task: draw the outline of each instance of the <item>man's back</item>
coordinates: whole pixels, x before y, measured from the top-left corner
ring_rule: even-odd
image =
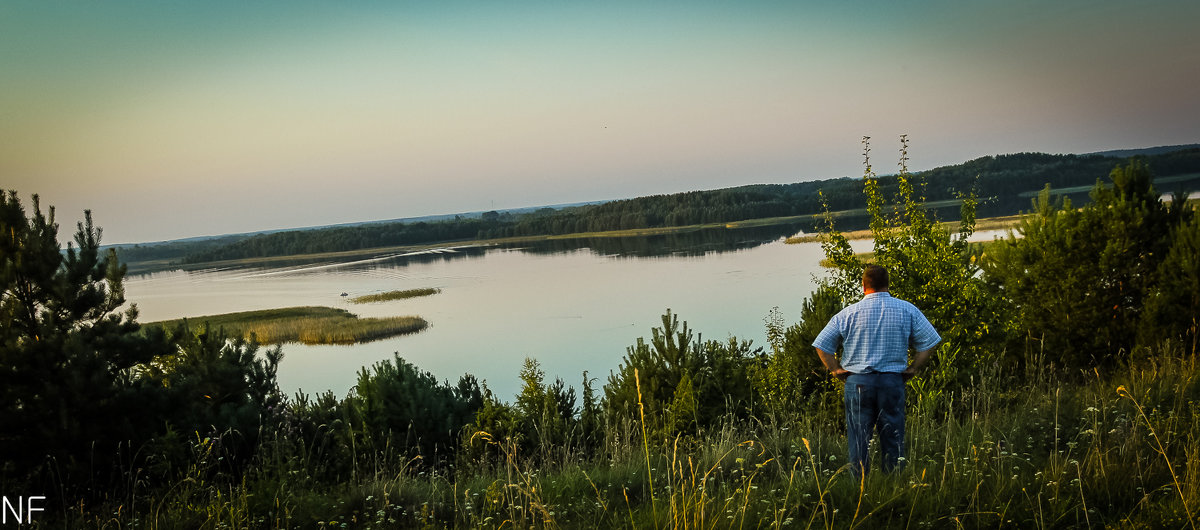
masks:
[[[874,372],[897,373],[902,372],[908,364],[908,349],[910,345],[918,351],[928,350],[940,342],[940,336],[920,311],[912,303],[892,297],[888,292],[873,292],[865,295],[862,300],[845,308],[836,315],[817,337],[813,344],[819,349],[831,353],[836,351],[839,343],[845,348],[840,360],[843,368],[853,373],[870,373]]]

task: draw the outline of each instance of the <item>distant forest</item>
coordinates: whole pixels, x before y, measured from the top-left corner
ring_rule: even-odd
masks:
[[[865,208],[862,179],[849,177],[788,184],[767,184],[643,197],[561,209],[548,208],[520,214],[489,212],[478,218],[456,218],[437,222],[387,223],[288,231],[193,244],[174,243],[170,250],[156,246],[136,246],[119,249],[122,261],[135,262],[140,258],[163,259],[175,255],[184,265],[224,260],[357,250],[368,248],[480,239],[682,226],[823,213],[825,207],[834,212],[851,212]],[[986,157],[917,173],[926,201],[954,200],[973,190],[979,199],[979,216],[1011,215],[1030,209],[1031,197],[1047,185],[1072,197],[1076,204],[1086,204],[1088,190],[1098,181],[1103,181],[1122,159],[1101,155],[1055,155],[1034,152]],[[1200,147],[1141,157],[1155,175],[1158,191],[1167,193],[1200,189]],[[891,197],[896,191],[896,177],[890,175],[880,177],[881,192]],[[944,221],[955,219],[957,207],[938,210]]]

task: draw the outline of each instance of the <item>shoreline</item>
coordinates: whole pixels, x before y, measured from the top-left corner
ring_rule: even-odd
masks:
[[[825,214],[806,214],[804,215],[764,218],[730,222],[697,224],[671,227],[643,228],[553,235],[517,236],[502,238],[444,241],[425,244],[378,247],[341,251],[234,259],[185,264],[173,263],[147,267],[132,267],[137,275],[175,270],[192,271],[257,266],[269,266],[297,262],[341,261],[348,258],[376,258],[383,259],[396,255],[438,250],[446,250],[574,239],[635,237],[684,233],[712,229],[737,229],[811,222]],[[1018,224],[1022,214],[977,219],[976,230],[992,230],[1012,227]],[[784,241],[790,244],[820,241],[820,233],[791,236]],[[871,230],[857,230],[843,233],[850,239],[867,239],[871,237]],[[853,216],[866,211],[851,210],[831,213],[835,217]],[[956,227],[958,222],[946,222],[945,226]]]

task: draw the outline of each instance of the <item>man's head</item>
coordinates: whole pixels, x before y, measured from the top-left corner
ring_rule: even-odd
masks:
[[[862,279],[864,292],[868,293],[875,292],[888,292],[889,284],[888,272],[884,267],[872,264],[866,266],[864,270]]]

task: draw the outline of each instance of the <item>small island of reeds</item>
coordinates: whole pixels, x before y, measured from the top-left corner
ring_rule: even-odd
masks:
[[[405,299],[432,295],[442,292],[437,288],[420,288],[418,289],[396,290],[373,294],[354,297],[348,300],[352,303],[359,304],[380,302]]]
[[[222,328],[231,335],[250,339],[252,335],[262,344],[304,343],[309,345],[324,344],[352,344],[372,341],[421,331],[429,325],[424,319],[414,316],[404,316],[380,318],[362,318],[344,309],[314,306],[249,311],[187,318],[190,324],[206,323],[213,328]],[[185,319],[177,319],[146,324],[171,329],[183,323]]]

